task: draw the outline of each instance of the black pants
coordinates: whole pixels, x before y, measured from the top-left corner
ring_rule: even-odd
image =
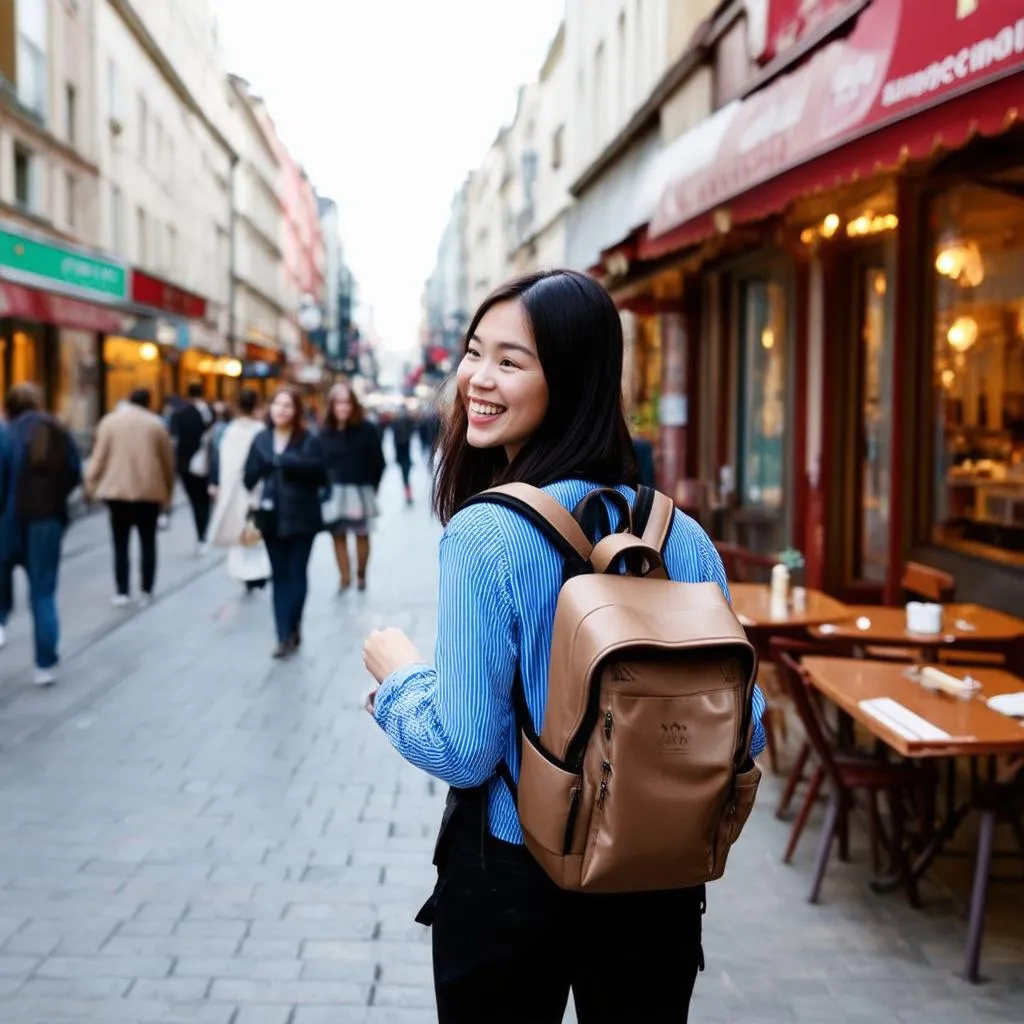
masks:
[[[134,527],[138,532],[141,552],[141,588],[144,594],[151,594],[154,586],[157,562],[156,541],[157,524],[161,508],[160,503],[140,501],[109,501],[108,505],[113,539],[115,584],[119,595],[128,595],[130,584],[130,558],[129,553],[131,532]]]
[[[272,571],[273,605],[277,638],[280,643],[286,643],[299,630],[308,588],[307,570],[314,539],[313,534],[281,538],[268,536],[264,537]]]
[[[597,895],[563,892],[548,879],[525,848],[482,836],[478,814],[457,812],[439,859],[438,884],[426,919],[433,918],[433,961],[439,1024],[561,1024],[571,988],[580,1024],[685,1024],[698,970],[704,966],[700,937],[705,888],[624,895]]]
[[[211,499],[209,493],[209,480],[205,477],[200,477],[186,471],[181,473],[180,477],[193,513],[198,542],[205,542],[211,511]]]

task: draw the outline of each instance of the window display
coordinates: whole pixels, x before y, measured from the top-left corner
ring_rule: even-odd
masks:
[[[987,186],[973,184],[956,187],[939,198],[933,208],[935,297],[934,343],[935,433],[935,541],[1024,560],[1024,195],[1018,182],[1002,187],[994,177]]]

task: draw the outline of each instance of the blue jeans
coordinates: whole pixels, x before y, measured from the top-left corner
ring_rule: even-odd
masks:
[[[264,537],[272,571],[273,607],[278,641],[283,644],[292,639],[299,629],[308,589],[307,570],[315,535],[301,535],[287,538]]]
[[[17,548],[17,559],[0,563],[0,625],[5,625],[13,608],[13,569],[15,564],[22,564],[28,577],[29,589],[29,603],[34,623],[35,657],[37,667],[44,669],[50,668],[58,662],[59,624],[56,595],[64,526],[57,518],[22,522],[15,527],[19,532]]]

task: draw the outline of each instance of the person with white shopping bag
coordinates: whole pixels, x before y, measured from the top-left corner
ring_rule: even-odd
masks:
[[[243,470],[254,438],[265,426],[256,416],[258,401],[256,391],[244,388],[239,395],[239,416],[226,425],[217,444],[211,449],[210,494],[215,500],[209,531],[213,546],[227,549],[227,571],[231,577],[243,583],[249,593],[264,587],[271,575],[271,566],[263,539],[251,521],[250,511],[257,506],[253,495],[244,488]]]

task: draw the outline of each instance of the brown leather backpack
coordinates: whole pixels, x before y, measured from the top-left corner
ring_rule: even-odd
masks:
[[[556,608],[545,714],[539,736],[533,726],[518,673],[513,692],[523,762],[517,787],[504,763],[497,769],[515,795],[527,847],[553,881],[563,889],[605,893],[673,889],[699,885],[722,876],[728,853],[750,814],[762,772],[749,757],[757,655],[717,583],[676,583],[667,577],[661,553],[673,523],[674,505],[668,497],[642,487],[632,508],[619,492],[604,488],[591,491],[571,514],[546,492],[520,483],[487,490],[470,500],[507,506],[532,521],[561,552],[566,569]],[[608,534],[593,545],[580,525],[596,497],[605,496],[619,508],[626,531]]]

